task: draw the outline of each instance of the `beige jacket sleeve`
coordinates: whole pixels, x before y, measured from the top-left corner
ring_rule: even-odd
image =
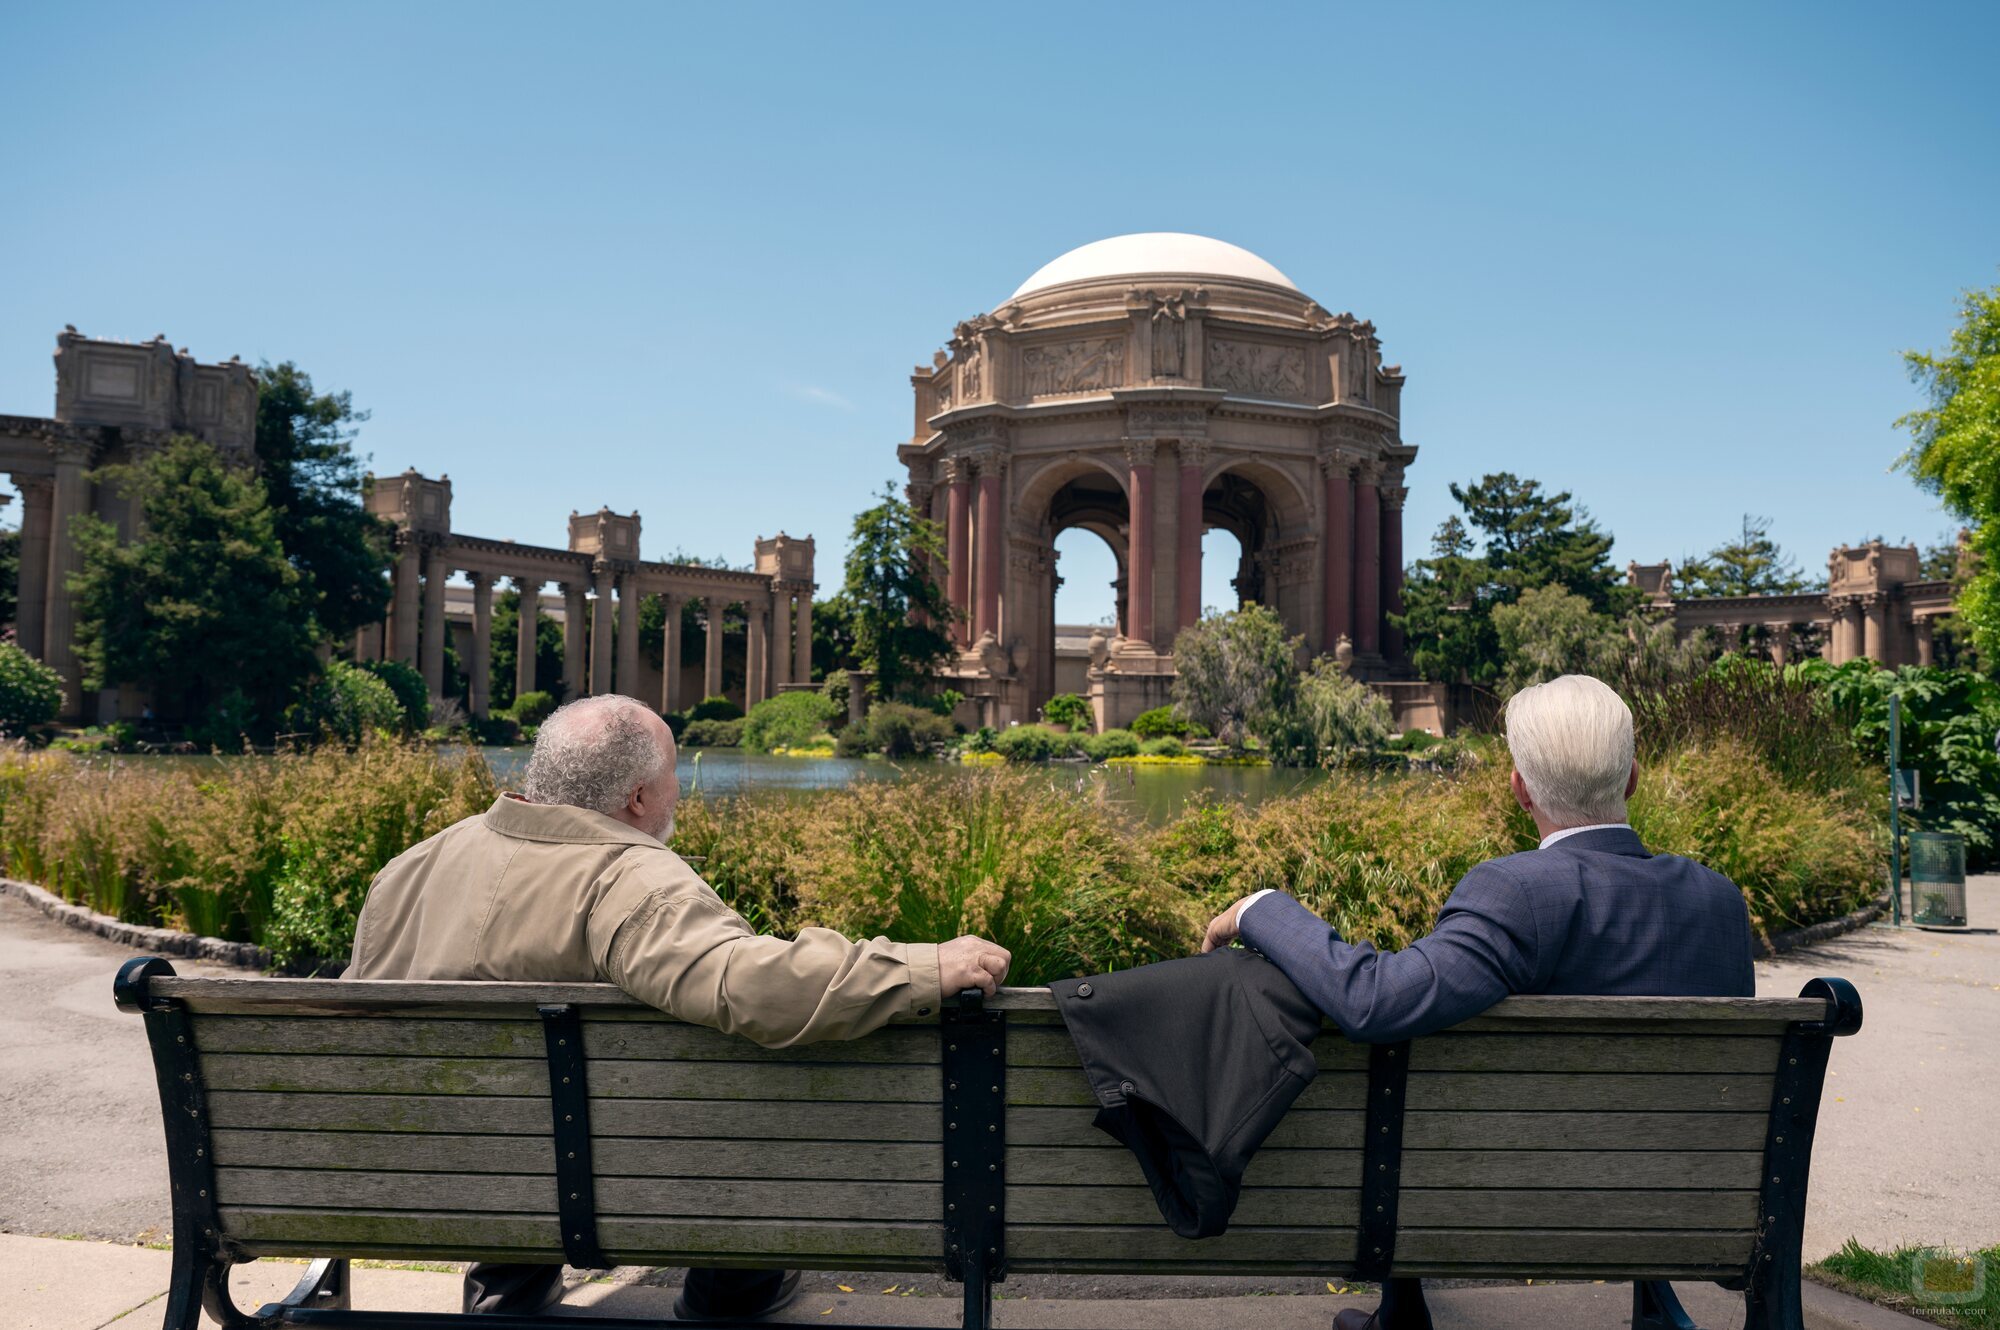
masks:
[[[897,1017],[930,1017],[941,1005],[937,946],[893,942],[883,938],[856,942],[833,930],[808,927],[791,940],[759,935],[677,856],[667,854],[670,865],[626,864],[619,876],[639,878],[608,891],[600,912],[643,892],[611,933],[599,964],[608,978],[631,995],[680,1019],[713,1027],[773,1048],[859,1037]]]

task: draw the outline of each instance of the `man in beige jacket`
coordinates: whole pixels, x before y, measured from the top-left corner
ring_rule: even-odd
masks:
[[[858,1037],[897,1017],[930,1017],[948,995],[974,987],[992,995],[1012,959],[999,945],[968,936],[941,945],[851,940],[834,931],[809,927],[790,940],[758,935],[666,844],[679,791],[672,732],[650,707],[621,696],[598,696],[564,705],[541,726],[520,795],[503,794],[486,813],[466,819],[397,856],[376,876],[359,919],[347,978],[548,981],[605,980],[664,1012],[775,1047]],[[758,1316],[780,1308],[796,1294],[797,1272],[691,1270],[675,1315],[691,1319]],[[481,1264],[466,1273],[466,1311],[532,1314],[562,1295],[561,1267]]]

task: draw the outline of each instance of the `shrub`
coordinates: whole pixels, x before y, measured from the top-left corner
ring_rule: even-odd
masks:
[[[467,722],[467,730],[475,743],[490,746],[509,746],[522,741],[522,727],[514,718],[502,711],[485,717],[470,717]]]
[[[950,720],[927,709],[896,703],[879,703],[870,709],[860,723],[850,725],[840,733],[837,751],[841,756],[883,755],[891,758],[930,754],[952,743],[956,737],[956,731]]]
[[[1142,750],[1141,742],[1130,730],[1114,728],[1097,735],[1086,735],[1081,737],[1080,742],[1083,752],[1094,762],[1103,762],[1115,758],[1138,756]]]
[[[431,721],[431,704],[428,689],[420,672],[404,662],[393,660],[363,662],[362,668],[382,679],[396,696],[403,710],[402,730],[406,733],[420,733]]]
[[[689,711],[688,717],[691,722],[706,721],[730,721],[740,719],[744,716],[743,710],[725,696],[711,695],[704,698]]]
[[[89,726],[79,734],[60,736],[51,741],[49,747],[61,751],[90,754],[130,751],[137,737],[136,727],[129,722],[114,722],[107,726]]]
[[[792,691],[761,701],[750,709],[743,723],[741,746],[750,751],[767,753],[779,748],[805,747],[825,731],[836,713],[833,703],[817,692]]]
[[[1078,694],[1068,693],[1052,696],[1042,709],[1042,720],[1050,726],[1065,726],[1074,731],[1088,731],[1095,728],[1094,710],[1086,699]]]
[[[1170,737],[1181,738],[1187,734],[1189,727],[1172,706],[1161,706],[1143,712],[1133,720],[1130,726],[1131,731],[1143,739],[1149,739]]]
[[[57,671],[33,657],[13,642],[0,642],[0,733],[19,733],[31,726],[51,722],[59,712],[62,700],[61,678]]]
[[[1080,751],[1077,738],[1056,732],[1040,725],[1015,725],[999,733],[992,742],[992,748],[1009,762],[1033,763],[1050,761],[1071,756]]]
[[[952,717],[965,696],[959,689],[943,688],[923,699],[922,704],[935,713],[948,719]]]
[[[662,718],[677,741],[681,740],[688,723],[688,715],[684,712],[674,711],[663,713]]]
[[[538,689],[518,695],[506,712],[520,726],[539,726],[556,709],[558,704],[553,694]]]
[[[740,745],[746,723],[740,719],[692,719],[687,723],[681,742],[690,747],[736,747]]]
[[[1174,757],[1186,756],[1186,747],[1179,738],[1169,735],[1144,741],[1140,746],[1139,751],[1141,756]]]
[[[328,660],[319,676],[309,683],[298,700],[286,712],[286,726],[293,732],[328,738],[352,746],[367,734],[381,729],[394,733],[402,727],[405,712],[401,701],[382,676],[340,659]]]

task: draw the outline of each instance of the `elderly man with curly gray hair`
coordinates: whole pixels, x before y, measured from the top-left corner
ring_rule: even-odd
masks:
[[[637,701],[614,695],[575,700],[552,714],[539,731],[520,794],[503,793],[489,810],[448,828],[396,857],[376,875],[360,917],[347,978],[610,982],[668,1014],[776,1047],[858,1037],[899,1016],[927,1017],[940,1008],[944,995],[975,988],[992,995],[1012,960],[1005,948],[971,936],[938,945],[849,938],[827,929],[806,928],[790,939],[758,934],[668,847],[679,793],[674,738],[661,716]],[[796,1295],[796,1272],[691,1270],[675,1314],[685,1319],[753,1318],[776,1310]],[[476,1265],[466,1275],[467,1312],[531,1314],[559,1300],[563,1290],[560,1266]]]

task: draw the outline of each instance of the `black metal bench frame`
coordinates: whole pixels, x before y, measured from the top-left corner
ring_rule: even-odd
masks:
[[[291,1324],[377,1330],[552,1330],[577,1318],[545,1316],[478,1316],[351,1309],[349,1261],[340,1257],[315,1260],[287,1296],[247,1314],[235,1305],[226,1286],[231,1266],[258,1258],[233,1249],[218,1221],[208,1111],[190,1014],[180,1000],[149,993],[149,980],[176,973],[163,958],[135,958],[121,967],[113,984],[117,1008],[144,1016],[161,1099],[173,1206],[173,1261],[164,1330],[197,1330],[203,1309],[225,1330],[269,1330]],[[944,1169],[941,1261],[947,1278],[963,1284],[963,1330],[992,1330],[993,1287],[1007,1272],[1005,1205],[1007,1017],[970,991],[941,1012],[939,1031],[943,1083]],[[1744,1276],[1723,1283],[1746,1293],[1746,1330],[1803,1330],[1801,1295],[1802,1239],[1812,1141],[1832,1039],[1859,1031],[1863,1010],[1857,990],[1841,978],[1808,981],[1799,996],[1827,1003],[1822,1020],[1792,1022],[1784,1036],[1768,1114],[1758,1231]],[[578,1269],[609,1266],[597,1240],[587,1086],[578,1009],[568,1004],[539,1007],[546,1039],[559,1207],[566,1261]],[[1394,1259],[1408,1043],[1374,1047],[1369,1062],[1362,1219],[1356,1250],[1328,1262],[1372,1281],[1388,1277]],[[1632,1330],[1695,1330],[1668,1282],[1635,1283]],[[591,1323],[628,1327],[697,1324],[658,1319],[590,1318]],[[701,1321],[720,1330],[749,1330],[763,1321]]]

